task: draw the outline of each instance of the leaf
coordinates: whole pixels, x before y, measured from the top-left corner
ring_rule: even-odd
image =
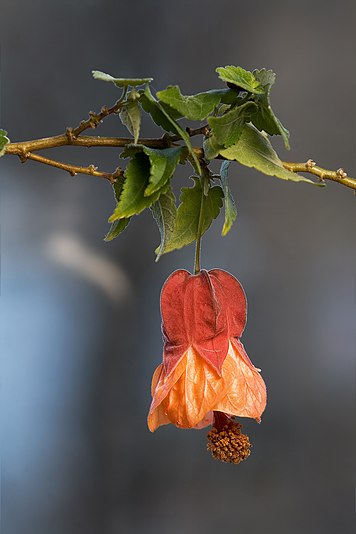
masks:
[[[125,230],[129,223],[131,218],[124,218],[116,221],[112,224],[110,229],[109,231],[106,235],[104,239],[107,243],[115,238]]]
[[[164,122],[168,121],[171,126],[171,130],[182,138],[186,145],[192,158],[193,166],[198,174],[201,175],[201,168],[200,163],[195,153],[191,144],[189,135],[176,121],[166,110],[164,106],[154,98],[150,90],[147,84],[144,94],[147,100],[150,102],[151,106],[154,105],[155,113],[157,119],[157,109],[160,113],[158,115],[160,121],[162,118],[162,114],[165,119]]]
[[[267,135],[260,132],[252,125],[246,124],[238,142],[229,148],[221,150],[220,154],[228,160],[235,160],[246,166],[255,168],[263,173],[271,176],[275,176],[281,179],[297,182],[301,181],[317,185],[319,184],[290,171],[286,170],[283,166],[281,161],[278,157],[267,137]]]
[[[132,143],[130,143],[124,147],[120,155],[120,158],[123,159],[132,158],[136,153],[141,152],[142,152],[143,145],[139,144],[136,145]]]
[[[140,101],[142,107],[146,112],[150,114],[153,120],[158,126],[162,127],[165,131],[170,132],[177,133],[176,126],[172,124],[172,123],[161,110],[162,104],[160,108],[157,102],[151,94],[152,100],[148,95],[148,90],[141,94]],[[168,106],[164,106],[165,111],[171,116],[173,120],[177,119],[180,115],[173,109]]]
[[[109,218],[109,222],[113,222],[119,219],[128,218],[133,215],[140,213],[146,208],[151,206],[160,197],[161,190],[149,196],[145,196],[144,192],[148,184],[150,173],[150,163],[149,159],[144,153],[137,152],[128,164],[124,174],[125,178],[123,185],[123,189],[117,206],[114,212]]]
[[[125,180],[125,177],[123,176],[119,176],[116,180],[113,185],[113,189],[116,201],[118,203],[120,199],[124,184]]]
[[[225,218],[223,227],[222,232],[222,236],[226,236],[230,229],[237,216],[237,211],[235,203],[228,184],[228,169],[231,162],[229,161],[224,161],[221,166],[220,171],[220,176],[224,195],[225,211]]]
[[[114,222],[111,227],[104,239],[106,241],[110,241],[117,237],[121,233],[125,230],[130,221],[130,218],[125,218]],[[113,189],[116,201],[118,204],[122,192],[125,179],[124,177],[119,177],[113,185]]]
[[[265,87],[268,86],[270,90],[273,84],[274,85],[276,79],[276,75],[272,70],[264,69],[254,69],[253,74],[258,81],[259,81],[265,92]]]
[[[144,146],[143,147],[143,151],[149,158],[151,166],[150,172],[149,183],[144,192],[144,196],[148,196],[160,189],[170,180],[178,164],[183,153],[187,151],[185,146],[157,150]]]
[[[199,94],[191,96],[186,96],[182,95],[179,86],[170,86],[163,90],[158,92],[157,96],[161,102],[163,102],[178,111],[183,116],[191,120],[202,120],[208,116],[220,102],[221,97],[218,93],[208,92],[199,93]]]
[[[181,203],[177,211],[176,223],[173,234],[166,244],[164,248],[160,253],[163,254],[182,247],[191,243],[198,238],[198,233],[199,219],[202,202],[202,190],[200,180],[196,179],[194,187],[190,188],[182,188],[182,192],[180,197]],[[222,206],[222,199],[223,193],[221,187],[216,186],[209,189],[208,195],[204,197],[204,211],[202,214],[202,236],[210,226],[212,222],[218,215]]]
[[[7,136],[7,132],[4,130],[0,129],[0,157],[2,157],[5,153],[5,147],[10,141],[8,137]]]
[[[217,142],[216,138],[214,134],[211,134],[211,135],[205,138],[203,142],[204,155],[208,160],[212,160],[216,158],[224,147],[224,146]]]
[[[119,87],[137,86],[152,82],[154,78],[116,78],[110,75],[100,71],[93,70],[92,73],[93,77],[98,80],[115,83],[114,84]]]
[[[127,127],[129,131],[134,137],[134,144],[137,144],[140,132],[141,117],[139,104],[137,99],[128,100],[123,106],[119,114],[122,124]]]
[[[247,102],[244,104],[233,108],[222,116],[216,117],[208,117],[208,123],[215,137],[215,140],[221,145],[225,146],[226,148],[237,142],[242,132],[245,123],[250,122],[253,114],[257,108],[257,105],[253,102]]]
[[[281,135],[283,139],[286,149],[290,150],[289,137],[289,132],[275,115],[270,104],[270,94],[271,88],[275,81],[275,73],[270,70],[263,69],[261,70],[255,70],[254,74],[256,78],[261,84],[264,90],[263,94],[254,96],[254,100],[258,106],[258,110],[254,115],[252,119],[253,124],[261,131],[264,131],[270,135]]]
[[[177,212],[175,196],[170,186],[166,193],[161,194],[159,198],[150,208],[160,231],[161,239],[160,245],[155,251],[157,255],[156,260],[157,262],[163,253],[166,246],[172,237],[174,230]]]
[[[229,88],[224,88],[222,89],[216,89],[207,91],[206,94],[214,94],[220,96],[220,100],[222,104],[227,104],[231,105],[236,103],[239,97],[239,92],[233,89]]]
[[[260,83],[255,77],[253,73],[244,69],[240,67],[230,66],[216,68],[216,72],[219,74],[219,78],[223,81],[231,84],[248,92],[255,94],[259,94],[264,92],[263,88]]]

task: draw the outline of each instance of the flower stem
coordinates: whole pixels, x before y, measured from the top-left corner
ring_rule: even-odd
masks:
[[[205,182],[206,178],[203,173],[200,179],[201,181],[201,190],[202,188],[201,197],[201,201],[199,215],[197,234],[195,249],[194,273],[194,274],[198,274],[201,269],[201,240],[203,232],[203,225],[205,204],[206,194],[206,186]]]
[[[201,269],[200,265],[201,247],[201,236],[199,236],[196,241],[195,250],[194,272],[194,274],[198,274],[199,273]]]

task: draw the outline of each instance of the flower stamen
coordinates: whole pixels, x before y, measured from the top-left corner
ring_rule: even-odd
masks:
[[[224,462],[238,464],[250,455],[251,444],[248,436],[242,433],[241,432],[242,425],[234,421],[226,415],[220,412],[214,412],[214,424],[207,437],[208,439],[207,450],[209,450],[214,458]]]

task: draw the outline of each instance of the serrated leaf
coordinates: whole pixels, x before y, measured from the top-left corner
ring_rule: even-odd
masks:
[[[221,166],[220,171],[220,176],[224,195],[225,213],[225,218],[223,227],[222,232],[222,236],[226,236],[231,228],[233,223],[236,219],[237,215],[237,211],[235,203],[228,184],[228,169],[230,165],[231,161],[224,161]]]
[[[255,168],[263,173],[271,176],[275,176],[281,179],[297,182],[305,182],[317,185],[321,185],[288,170],[284,168],[281,161],[278,157],[267,137],[267,135],[260,132],[252,124],[246,124],[240,137],[237,143],[226,149],[221,150],[220,153],[223,157],[229,160],[235,160],[246,166]]]
[[[10,142],[9,138],[7,136],[7,132],[4,130],[0,129],[0,157],[2,157],[5,153],[5,149],[6,145]]]
[[[125,177],[123,176],[119,176],[116,180],[113,185],[113,190],[116,201],[118,203],[120,199],[124,184],[125,180]]]
[[[115,221],[112,225],[110,229],[104,239],[106,241],[110,241],[117,237],[121,233],[125,230],[130,221],[130,218],[126,218]],[[120,199],[125,179],[123,176],[119,176],[113,186],[113,190],[116,201],[117,204]]]
[[[219,74],[219,78],[226,83],[229,83],[248,92],[255,94],[259,94],[264,92],[264,91],[260,83],[255,77],[253,73],[244,69],[240,67],[230,66],[216,68],[216,72]]]
[[[208,160],[212,160],[216,158],[224,147],[224,146],[217,142],[216,138],[215,138],[214,134],[211,134],[211,135],[205,138],[203,142],[204,157],[208,159]]]
[[[187,149],[184,147],[175,147],[159,150],[143,146],[144,153],[149,157],[151,166],[150,172],[149,183],[144,192],[145,196],[148,196],[160,189],[170,180],[178,164],[183,153]]]
[[[120,219],[116,221],[112,224],[110,229],[108,233],[106,235],[104,239],[107,243],[108,242],[114,239],[125,230],[129,223],[131,218],[123,218],[125,219]]]
[[[142,152],[142,149],[143,145],[139,144],[135,145],[131,143],[127,145],[126,145],[122,151],[120,155],[120,158],[123,159],[131,158],[138,152]]]
[[[237,142],[242,132],[245,123],[250,122],[253,114],[257,108],[257,105],[253,102],[247,102],[244,104],[233,108],[222,116],[216,117],[209,117],[208,122],[217,143],[227,148],[228,147]]]
[[[239,92],[235,90],[229,88],[226,88],[222,89],[216,89],[207,91],[206,94],[214,94],[220,96],[220,100],[221,104],[226,104],[230,105],[234,104],[238,101],[239,97]]]
[[[134,87],[148,83],[152,82],[154,78],[116,78],[110,75],[100,71],[94,70],[93,69],[92,74],[95,79],[107,82],[113,82],[116,86],[121,87],[126,87],[130,86]]]
[[[139,104],[137,99],[133,99],[126,102],[121,109],[119,114],[122,124],[127,127],[127,128],[134,138],[134,144],[137,144],[139,138],[141,121],[141,116]]]
[[[210,226],[212,222],[218,215],[222,206],[222,199],[223,193],[221,187],[215,186],[210,189],[207,196],[204,196],[204,201],[201,199],[203,198],[200,180],[196,179],[194,187],[190,188],[182,188],[182,192],[180,198],[182,204],[178,207],[174,232],[161,253],[163,254],[182,247],[191,243],[198,238],[199,219],[202,202],[204,202],[204,211],[202,214],[202,236]]]
[[[182,95],[179,86],[170,86],[163,90],[158,92],[157,95],[160,101],[168,105],[176,110],[183,116],[191,120],[202,120],[208,116],[220,102],[221,96],[215,92],[205,92],[190,96],[186,96]]]
[[[164,252],[166,246],[173,236],[175,225],[177,211],[176,204],[176,199],[171,187],[164,193],[158,199],[150,208],[159,229],[161,240],[160,246],[155,251],[157,256],[156,260],[157,262]]]
[[[255,77],[259,82],[264,89],[268,86],[269,90],[274,84],[276,79],[276,74],[271,70],[263,68],[264,69],[256,69],[252,72]]]
[[[169,122],[171,126],[171,130],[175,133],[180,136],[185,143],[190,153],[194,168],[199,175],[201,174],[201,168],[200,163],[195,153],[191,144],[189,135],[176,121],[168,112],[163,105],[154,98],[148,86],[146,88],[143,94],[153,107],[151,108],[155,110],[156,115],[156,119],[158,116],[160,121],[164,115],[165,121]],[[157,110],[160,112],[157,117]]]
[[[261,131],[264,131],[270,135],[281,135],[283,139],[286,149],[290,150],[289,137],[289,132],[275,115],[270,104],[270,94],[271,88],[275,81],[275,73],[270,70],[262,69],[260,70],[255,70],[254,74],[257,80],[259,81],[263,88],[263,94],[259,95],[255,95],[254,99],[258,106],[258,110],[254,115],[252,119],[253,124]]]
[[[167,119],[166,115],[162,112],[155,99],[152,100],[148,97],[146,92],[141,94],[140,102],[144,111],[145,111],[151,115],[152,119],[158,126],[162,127],[165,131],[170,132],[176,133],[176,127]],[[181,116],[176,111],[172,109],[165,105],[165,111],[175,120]]]
[[[128,164],[124,173],[125,179],[118,204],[114,212],[109,219],[109,222],[113,222],[119,219],[128,218],[133,215],[138,214],[158,200],[161,190],[149,196],[145,196],[144,192],[148,184],[150,175],[150,163],[149,159],[144,153],[137,152]]]

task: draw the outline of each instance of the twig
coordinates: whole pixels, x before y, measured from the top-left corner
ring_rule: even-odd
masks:
[[[98,171],[94,165],[89,165],[88,167],[76,166],[59,162],[39,155],[31,153],[27,153],[26,155],[20,157],[22,163],[26,162],[29,159],[48,165],[61,169],[70,173],[71,176],[74,176],[78,174],[84,174],[98,177],[103,178],[113,183],[114,183],[117,177],[124,172],[119,168],[115,169],[114,173],[109,173]]]
[[[80,167],[58,162],[32,153],[36,151],[68,145],[86,147],[112,147],[123,148],[132,143],[134,139],[128,138],[89,136],[81,136],[82,132],[89,128],[96,128],[103,119],[109,115],[119,112],[123,104],[124,94],[110,109],[104,106],[98,114],[90,111],[88,119],[83,121],[75,128],[67,128],[65,134],[34,140],[6,144],[5,153],[19,156],[22,161],[30,159],[68,171],[73,175],[81,173],[106,178],[111,182],[115,181],[115,174],[100,172],[92,165],[88,167]],[[313,174],[322,181],[329,180],[339,183],[356,191],[356,180],[347,176],[346,172],[341,168],[336,171],[328,170],[318,166],[311,159],[304,163],[292,162],[282,162],[284,168],[296,173],[300,172]],[[181,136],[165,134],[160,139],[142,138],[137,142],[151,148],[163,149],[169,147],[174,143],[181,140]],[[208,125],[204,125],[196,129],[186,129],[190,137],[198,135],[207,135]],[[205,158],[203,148],[195,147],[193,149],[199,159]],[[224,159],[221,155],[215,159]]]
[[[134,142],[132,138],[105,137],[91,136],[81,136],[72,138],[66,134],[56,136],[28,141],[7,144],[5,148],[6,153],[20,156],[27,153],[45,149],[54,148],[67,145],[74,146],[89,147],[116,147],[123,148]],[[171,142],[169,137],[163,137],[159,139],[139,139],[139,143],[152,148],[166,148],[170,146]]]
[[[87,120],[83,120],[76,128],[67,128],[67,135],[69,131],[73,137],[77,137],[84,131],[89,128],[95,129],[103,120],[107,116],[118,113],[123,105],[127,90],[127,87],[123,92],[123,93],[119,100],[117,100],[115,104],[108,109],[107,106],[103,106],[100,112],[96,113],[91,111],[89,113],[89,117]]]
[[[313,160],[309,159],[306,163],[288,162],[281,162],[286,169],[296,173],[299,172],[309,173],[314,175],[318,177],[322,181],[328,180],[336,182],[346,186],[356,191],[356,181],[354,178],[348,177],[346,172],[341,168],[335,171],[325,169],[316,165],[316,164]]]

